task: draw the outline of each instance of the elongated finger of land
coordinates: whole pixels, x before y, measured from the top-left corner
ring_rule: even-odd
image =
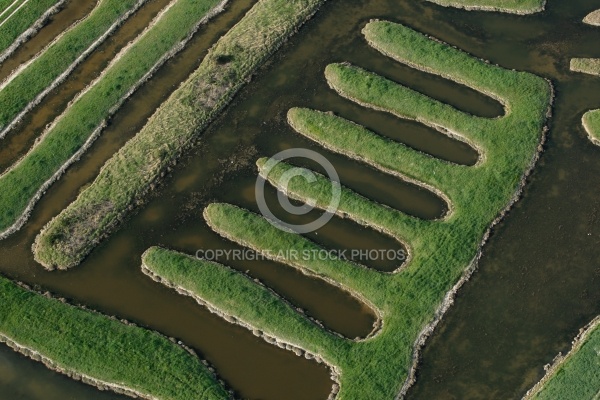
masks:
[[[41,361],[54,370],[76,377],[96,386],[148,399],[199,399],[214,400],[229,399],[230,395],[217,381],[214,376],[197,356],[167,338],[155,333],[88,310],[69,305],[62,301],[29,291],[0,276],[0,340],[8,344],[16,350],[36,360]]]
[[[20,228],[27,218],[33,206],[47,188],[51,184],[82,154],[101,131],[106,121],[135,90],[152,75],[155,70],[177,51],[181,49],[181,42],[187,40],[190,36],[207,17],[222,9],[217,0],[176,0],[161,14],[155,20],[132,44],[124,49],[103,72],[100,77],[81,93],[62,115],[58,117],[26,155],[0,176],[0,206],[4,210],[0,216],[0,228],[5,236]]]
[[[97,6],[89,15],[66,32],[62,34],[38,56],[21,66],[0,85],[0,103],[4,105],[0,110],[0,139],[15,124],[15,120],[22,116],[40,102],[45,95],[67,78],[71,71],[98,46],[125,20],[148,0],[100,0]]]
[[[281,343],[301,348],[315,355],[324,356],[332,360],[332,350],[341,343],[341,339],[328,333],[313,323],[270,290],[247,276],[230,268],[214,262],[197,259],[191,256],[161,248],[155,247],[146,251],[142,257],[144,272],[163,284],[192,297],[215,313],[230,321],[234,321],[268,339],[275,339]]]
[[[34,34],[51,16],[59,11],[65,0],[47,0],[29,1],[26,5],[21,1],[16,1],[12,2],[7,0],[6,8],[4,8],[0,17],[0,62],[2,62],[17,46],[26,41],[26,38]],[[16,46],[12,46],[16,41],[18,42]]]
[[[545,10],[546,0],[427,0],[446,7],[452,7],[459,8],[471,11],[481,11],[500,12],[523,15],[536,13]]]
[[[199,67],[170,97],[156,112],[141,131],[107,162],[94,182],[66,209],[49,223],[37,239],[36,256],[47,268],[67,268],[78,264],[100,241],[118,228],[131,210],[144,196],[167,169],[231,100],[236,93],[248,80],[254,71],[291,35],[316,12],[324,0],[260,0],[235,26],[216,43]]]
[[[255,250],[264,253],[266,257],[276,261],[281,261],[302,271],[334,283],[353,294],[357,294],[361,300],[366,296],[371,296],[375,291],[370,285],[376,286],[381,278],[376,272],[341,259],[321,260],[312,257],[305,259],[301,257],[294,258],[285,250],[294,249],[301,255],[305,251],[309,254],[317,254],[324,249],[303,237],[290,232],[286,232],[274,226],[264,218],[249,211],[228,204],[216,203],[208,206],[204,212],[205,220],[216,232],[228,239]]]

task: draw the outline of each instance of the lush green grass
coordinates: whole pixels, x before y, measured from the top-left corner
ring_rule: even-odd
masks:
[[[595,144],[600,145],[600,109],[589,111],[583,115],[582,122],[590,139]],[[570,69],[573,71],[600,76],[600,59],[588,58],[573,58],[570,63]],[[600,19],[600,9],[597,13]]]
[[[553,370],[539,385],[528,399],[547,400],[565,399],[574,400],[597,400],[600,396],[600,316],[589,328],[575,347]]]
[[[16,39],[36,22],[48,9],[56,4],[60,0],[31,0],[25,5],[14,15],[0,27],[0,54],[6,50]],[[14,1],[10,0],[4,0],[0,5],[0,10],[4,11],[6,7]],[[13,12],[15,8],[0,17],[0,22],[5,21],[7,16]]]
[[[272,337],[279,338],[290,344],[299,344],[314,354],[320,354],[340,342],[340,338],[324,331],[288,304],[284,302],[270,290],[258,284],[243,274],[225,266],[212,262],[196,259],[189,256],[159,248],[151,248],[143,256],[143,265],[154,274],[158,276],[171,286],[179,287],[193,293],[195,297],[209,304],[229,316],[233,316]],[[324,341],[328,346],[320,346]]]
[[[315,12],[324,0],[261,0],[250,10],[246,16],[216,43],[198,68],[190,77],[154,114],[143,129],[106,163],[96,180],[66,209],[48,224],[38,239],[36,257],[48,267],[66,268],[78,264],[100,240],[118,228],[132,206],[142,199],[152,185],[183,150],[187,148],[211,121],[231,100],[235,94],[248,80],[254,71],[308,18]]]
[[[594,11],[586,16],[583,21],[583,22],[591,25],[600,26],[600,9],[595,11]]]
[[[98,6],[82,21],[71,29],[57,42],[50,47],[0,91],[0,131],[4,129],[21,111],[70,66],[75,60],[101,36],[121,17],[134,7],[139,0],[100,0]]]
[[[529,14],[542,11],[546,2],[545,0],[427,0],[440,5],[461,8],[472,10],[497,11],[502,12],[521,14]]]
[[[147,73],[170,51],[193,32],[198,24],[221,0],[179,0],[159,19],[157,23],[137,40],[122,57],[109,66],[102,77],[62,115],[54,126],[46,132],[43,140],[38,143],[6,173],[0,176],[0,230],[4,230],[12,226],[26,211],[32,199],[49,179],[77,152],[84,146],[94,132]]]
[[[243,245],[259,251],[266,250],[266,257],[284,262],[311,274],[332,279],[350,292],[355,293],[370,301],[378,308],[383,307],[387,293],[378,291],[386,282],[386,276],[374,270],[363,268],[359,268],[353,263],[340,259],[334,260],[309,257],[300,257],[296,260],[283,259],[276,259],[277,255],[285,255],[286,250],[292,249],[297,250],[299,254],[311,254],[321,249],[318,245],[296,234],[281,231],[273,226],[265,219],[255,214],[232,205],[219,203],[209,205],[206,209],[204,215],[207,222],[216,232],[238,242]],[[318,184],[318,190],[324,189],[319,184],[332,186],[323,178]],[[284,170],[279,170],[272,173],[279,175]],[[319,192],[324,195],[328,192],[324,190]]]
[[[435,320],[436,313],[446,295],[460,279],[477,255],[485,233],[503,209],[512,202],[536,156],[552,98],[549,82],[532,74],[501,69],[398,24],[376,21],[368,24],[363,32],[370,44],[399,62],[442,75],[500,99],[506,106],[505,117],[491,119],[474,117],[365,70],[346,64],[333,64],[326,68],[328,84],[341,95],[365,105],[391,113],[401,118],[416,120],[462,137],[480,150],[483,159],[474,167],[456,165],[436,159],[394,142],[340,117],[327,113],[305,109],[292,109],[288,116],[291,125],[301,134],[333,150],[397,175],[405,176],[435,188],[448,198],[452,206],[450,216],[440,221],[425,221],[380,205],[344,187],[337,213],[365,225],[387,232],[405,243],[412,256],[407,266],[398,274],[385,274],[341,260],[302,259],[278,259],[292,266],[334,281],[378,308],[384,324],[378,335],[363,342],[341,341],[330,343],[324,338],[316,338],[308,331],[295,333],[295,338],[306,348],[322,347],[321,353],[341,370],[341,399],[391,399],[398,393],[409,372],[413,358],[413,346],[425,326]],[[262,217],[231,205],[214,204],[205,209],[205,217],[214,231],[240,244],[275,256],[281,250],[317,250],[318,246],[301,236],[280,231]],[[296,177],[285,184],[286,195],[300,200],[315,199],[317,207],[326,208],[330,200],[331,183],[320,174],[314,183]],[[264,158],[258,161],[259,173],[281,190],[290,165],[281,162],[266,175]],[[249,303],[244,286],[231,289],[228,303]],[[251,325],[262,323],[254,317],[261,311],[236,309],[236,313]],[[273,317],[269,329],[276,330],[286,323],[283,318]],[[179,272],[179,282],[191,285],[186,274]]]
[[[592,110],[585,113],[582,120],[585,128],[590,138],[595,144],[600,145],[600,110]]]
[[[9,6],[15,2],[15,0],[0,0],[0,13],[6,11]],[[17,1],[17,3],[20,4],[18,0]],[[20,0],[22,2],[24,0]]]
[[[147,330],[120,322],[90,311],[80,309],[23,289],[4,278],[0,278],[0,333],[21,346],[26,347],[53,361],[60,369],[86,375],[106,383],[116,384],[159,399],[228,399],[229,395],[198,358],[166,338]]]

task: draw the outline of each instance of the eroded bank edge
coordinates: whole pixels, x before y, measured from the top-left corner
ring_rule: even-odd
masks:
[[[24,32],[16,38],[14,42],[10,46],[0,53],[0,63],[4,62],[8,58],[23,44],[35,35],[45,26],[47,21],[54,15],[61,11],[67,0],[59,0],[55,5],[50,8]]]
[[[20,344],[16,338],[12,338],[0,331],[0,343],[4,343],[14,351],[34,361],[42,363],[48,369],[101,390],[110,390],[118,394],[123,394],[135,398],[142,398],[150,400],[164,400],[146,393],[128,387],[124,384],[109,382],[96,378],[78,371],[60,366],[57,361],[51,359],[33,348]],[[45,298],[49,301],[56,301],[62,303],[66,306],[97,316],[117,322],[127,326],[134,327],[148,332],[168,341],[184,350],[199,361],[205,368],[213,379],[225,390],[230,394],[230,399],[233,400],[233,390],[227,387],[226,383],[218,374],[215,369],[207,360],[200,358],[197,352],[180,340],[163,334],[155,330],[142,327],[135,323],[112,315],[107,315],[95,310],[89,308],[83,304],[75,303],[48,291],[41,292],[33,289],[27,284],[19,281],[9,281],[20,289]],[[8,279],[3,276],[0,273],[0,279]]]
[[[141,269],[144,274],[154,281],[177,292],[179,294],[193,299],[200,305],[229,323],[240,326],[250,331],[255,336],[262,339],[271,345],[293,352],[296,356],[300,357],[304,356],[307,360],[313,360],[318,363],[326,365],[330,371],[330,377],[333,382],[331,391],[328,400],[332,400],[336,398],[340,386],[340,382],[339,378],[341,374],[340,368],[327,360],[323,355],[308,351],[300,344],[295,344],[273,334],[268,334],[259,330],[250,323],[244,321],[222,310],[217,306],[209,302],[197,295],[193,292],[164,278],[153,271],[144,263],[142,263]],[[300,314],[291,303],[272,290],[261,283],[257,282],[247,275],[237,270],[233,270],[237,273],[266,289],[281,301],[290,306],[294,312],[306,318],[306,314]],[[186,257],[190,257],[186,254],[169,250],[169,251]],[[221,267],[232,270],[230,267],[220,265]]]
[[[578,352],[593,331],[600,326],[600,316],[597,317],[580,330],[577,336],[573,339],[571,348],[567,354],[563,356],[560,352],[554,359],[551,364],[545,366],[544,368],[546,372],[540,381],[535,384],[524,396],[522,400],[532,400],[544,387],[553,377],[558,370],[574,355]]]
[[[272,38],[268,48],[258,52],[252,64],[248,66],[240,66],[242,75],[228,88],[215,99],[215,103],[205,110],[205,116],[196,124],[196,128],[186,136],[185,141],[160,159],[150,178],[151,182],[143,182],[139,190],[127,204],[120,204],[118,208],[118,215],[110,225],[104,225],[98,228],[94,237],[85,239],[83,244],[76,254],[70,254],[68,264],[62,263],[57,266],[55,261],[43,264],[47,268],[70,268],[80,263],[96,245],[107,237],[129,216],[132,202],[143,202],[143,197],[152,190],[159,178],[175,164],[183,152],[191,147],[199,135],[221,112],[232,100],[240,89],[249,81],[258,68],[275,52],[316,13],[325,0],[312,0],[303,5],[299,5],[299,9],[290,11],[297,13],[298,18],[288,25],[276,36]],[[221,46],[226,47],[237,40],[228,36],[230,32],[235,31],[237,25],[244,21],[248,24],[252,24],[255,19],[266,18],[268,12],[275,0],[261,0],[253,8],[262,4],[265,9],[257,8],[262,14],[255,15],[252,10],[213,46],[197,71],[201,70],[211,63],[218,65],[214,52]],[[76,207],[81,207],[82,199],[98,181],[98,179],[85,191],[65,210],[46,225],[38,237],[45,235],[66,213]],[[130,149],[131,140],[101,168],[100,175],[112,166],[111,161],[117,156]],[[176,101],[176,95],[181,94],[176,91],[159,109],[164,111],[165,104]],[[186,82],[190,84],[203,77],[192,75]],[[252,32],[245,31],[243,36],[247,41]],[[132,140],[136,140],[140,136],[139,132]],[[244,20],[249,15],[254,18]],[[142,130],[149,129],[147,124]]]

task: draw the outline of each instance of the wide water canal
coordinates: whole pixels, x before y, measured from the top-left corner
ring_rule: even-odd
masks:
[[[547,12],[525,17],[447,9],[421,1],[350,1],[332,0],[269,62],[201,139],[199,147],[183,158],[174,172],[137,215],[78,267],[68,272],[46,272],[33,262],[30,247],[41,227],[76,197],[81,187],[92,180],[105,160],[138,130],[150,113],[187,73],[168,82],[167,75],[178,70],[174,59],[127,104],[88,153],[41,200],[26,227],[0,245],[0,270],[6,275],[182,340],[210,361],[240,397],[254,399],[325,399],[332,385],[324,367],[264,343],[245,330],[229,324],[189,300],[149,280],[140,271],[140,256],[149,246],[161,245],[193,254],[198,249],[237,247],[213,234],[202,220],[202,208],[211,201],[225,201],[256,210],[254,195],[255,159],[292,147],[307,147],[321,152],[334,164],[343,183],[361,193],[421,218],[437,218],[444,214],[446,205],[432,193],[383,175],[365,166],[322,150],[291,131],[284,118],[289,107],[306,106],[335,112],[418,149],[457,163],[474,164],[478,155],[466,145],[447,138],[434,131],[359,107],[334,94],[327,86],[322,73],[329,62],[347,61],[377,72],[473,114],[491,117],[504,112],[497,103],[468,89],[394,63],[367,46],[359,31],[371,17],[401,22],[505,67],[530,71],[552,79],[558,95],[547,148],[521,202],[495,231],[479,270],[462,291],[455,306],[427,346],[418,383],[409,394],[414,399],[517,398],[542,375],[542,366],[567,345],[578,329],[600,312],[597,217],[600,181],[600,150],[588,142],[578,120],[585,110],[600,107],[600,79],[568,73],[568,58],[579,56],[599,56],[600,30],[584,26],[579,20],[598,5],[590,1],[550,1]],[[350,337],[368,335],[374,318],[368,309],[346,293],[274,262],[229,263],[261,280],[332,329]],[[26,377],[16,385],[42,381],[73,398],[120,398],[71,381],[17,355],[2,350],[0,367],[9,374]],[[399,246],[388,238],[344,220],[335,219],[310,238],[329,247],[346,248]],[[185,53],[197,63],[210,43],[252,3],[233,0],[231,12],[212,22],[221,24],[203,45]],[[1,385],[0,396],[15,394],[15,383]],[[22,398],[43,399],[30,390]],[[209,26],[195,37],[199,38],[213,28]]]

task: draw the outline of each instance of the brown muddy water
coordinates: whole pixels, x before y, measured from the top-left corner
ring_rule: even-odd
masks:
[[[30,245],[42,226],[75,198],[81,187],[92,181],[103,162],[137,131],[158,104],[197,64],[208,46],[253,3],[248,0],[234,1],[230,9],[199,32],[188,48],[166,66],[125,105],[87,155],[50,189],[22,230],[0,244],[0,272],[107,313],[118,316],[185,341],[211,362],[239,397],[251,399],[326,399],[331,385],[326,368],[267,344],[243,329],[226,323],[194,303],[140,274],[140,254],[150,246],[161,245],[193,254],[199,249],[232,248],[236,246],[217,237],[202,220],[202,208],[211,201],[227,201],[256,211],[253,186],[256,175],[255,159],[291,147],[308,147],[325,155],[337,169],[342,183],[365,195],[419,217],[433,219],[444,215],[446,205],[432,193],[389,177],[366,166],[320,149],[295,133],[286,125],[285,114],[290,107],[305,106],[332,111],[363,124],[379,133],[446,160],[471,166],[478,156],[470,147],[422,127],[358,107],[334,94],[327,86],[322,73],[329,62],[347,61],[375,71],[471,113],[490,117],[503,114],[499,104],[473,91],[394,63],[368,47],[359,31],[370,18],[391,19],[408,25],[506,67],[535,72],[555,81],[558,95],[547,148],[527,187],[524,198],[494,232],[477,274],[462,290],[454,306],[425,349],[418,382],[408,395],[414,399],[494,399],[519,398],[543,373],[542,366],[566,348],[580,327],[600,313],[599,230],[600,150],[588,141],[579,123],[583,111],[600,106],[600,79],[567,72],[569,57],[599,56],[600,31],[578,22],[599,4],[589,1],[551,1],[547,12],[525,17],[447,9],[419,1],[352,1],[330,0],[314,18],[274,56],[201,139],[198,147],[184,158],[147,205],[79,267],[67,272],[46,272],[32,260]],[[331,329],[349,337],[368,335],[374,315],[347,293],[273,262],[226,262],[264,282]],[[0,369],[16,379],[0,386],[0,397],[13,398],[16,389],[24,399],[47,399],[36,390],[39,384],[75,398],[122,398],[75,383],[5,349],[0,352]],[[392,239],[336,217],[309,239],[333,248],[401,248]],[[275,208],[274,189],[267,192],[268,203]],[[368,265],[387,271],[394,265]]]

